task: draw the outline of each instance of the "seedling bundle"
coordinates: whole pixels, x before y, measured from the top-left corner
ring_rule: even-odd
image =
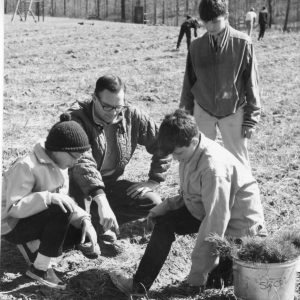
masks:
[[[296,270],[300,255],[300,227],[289,227],[267,237],[247,237],[240,239],[224,238],[223,240],[219,235],[211,234],[206,240],[214,244],[214,254],[225,257],[231,257],[233,260],[233,273],[235,294],[238,299],[257,300],[293,300],[294,298],[296,283]]]

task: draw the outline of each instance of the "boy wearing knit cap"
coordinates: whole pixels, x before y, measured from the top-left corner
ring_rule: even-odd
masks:
[[[4,239],[17,245],[29,265],[26,275],[52,288],[65,289],[66,285],[58,278],[51,266],[52,258],[60,256],[63,248],[67,248],[85,242],[86,236],[92,245],[88,248],[81,246],[82,253],[89,258],[95,258],[99,252],[96,233],[91,223],[89,214],[80,208],[68,195],[68,179],[67,168],[72,167],[82,154],[91,148],[88,139],[84,131],[78,123],[72,120],[69,114],[63,114],[58,122],[51,129],[44,143],[37,143],[32,152],[26,156],[18,159],[4,174],[2,192],[2,217],[1,222],[2,230],[1,234]]]

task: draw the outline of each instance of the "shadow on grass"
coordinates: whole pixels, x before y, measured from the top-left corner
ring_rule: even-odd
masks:
[[[202,294],[199,294],[197,290],[187,287],[186,283],[179,283],[178,285],[168,286],[164,288],[157,292],[153,292],[152,295],[154,299],[175,299],[173,298],[180,299],[195,299],[200,300],[204,299],[211,300],[234,300],[238,299],[234,296],[233,287],[222,289],[224,290],[214,289],[209,289],[205,290]]]
[[[88,269],[90,270],[83,271],[79,273],[71,278],[68,285],[68,289],[72,290],[73,294],[77,296],[76,300],[77,299],[99,299],[108,300],[112,299],[121,300],[126,300],[127,298],[125,295],[118,291],[118,290],[113,284],[110,279],[108,274],[104,271],[97,269]]]

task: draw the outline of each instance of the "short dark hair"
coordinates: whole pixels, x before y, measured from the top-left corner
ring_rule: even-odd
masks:
[[[117,93],[121,90],[123,89],[125,92],[125,85],[122,81],[118,76],[112,74],[108,74],[101,77],[97,80],[95,90],[95,95],[97,96],[99,92],[102,92],[103,90],[107,90],[113,93]]]
[[[160,150],[162,154],[167,155],[173,153],[176,147],[180,147],[189,146],[193,138],[199,135],[198,127],[193,116],[190,115],[182,109],[177,109],[174,113],[166,115],[160,126],[158,136],[158,143]]]
[[[206,22],[210,21],[220,16],[224,15],[228,13],[228,0],[201,0],[200,4],[199,5],[199,14],[202,21]]]

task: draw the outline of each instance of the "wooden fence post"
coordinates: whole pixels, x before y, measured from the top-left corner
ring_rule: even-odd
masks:
[[[179,24],[179,0],[176,0],[176,26],[180,25]]]
[[[165,0],[163,0],[162,5],[162,24],[165,24]]]
[[[189,0],[186,0],[185,7],[185,13],[186,15],[189,14]]]
[[[121,0],[121,21],[124,22],[126,21],[126,13],[125,9],[126,5],[125,0]]]
[[[64,0],[64,16],[66,16],[66,0]]]
[[[53,8],[54,4],[53,1],[55,0],[51,0],[51,16],[54,16],[54,6]]]
[[[100,0],[97,0],[97,16],[99,20],[100,18]]]
[[[288,19],[289,19],[290,5],[290,0],[287,0],[286,12],[285,17],[283,29],[283,31],[287,31]]]
[[[108,0],[106,0],[105,7],[106,5],[105,9],[107,9],[105,11],[105,15],[107,19],[108,17]]]
[[[153,20],[154,24],[155,25],[156,25],[157,19],[157,0],[154,0],[154,22]]]

